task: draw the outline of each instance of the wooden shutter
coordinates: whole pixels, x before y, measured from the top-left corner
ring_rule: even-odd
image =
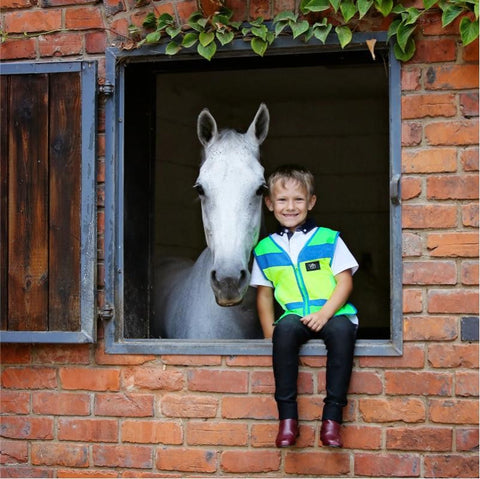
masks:
[[[1,116],[3,131],[0,144],[1,164],[0,203],[2,223],[0,235],[0,285],[1,327],[5,331],[81,332],[82,180],[82,140],[82,70],[72,71],[2,75],[0,92]]]

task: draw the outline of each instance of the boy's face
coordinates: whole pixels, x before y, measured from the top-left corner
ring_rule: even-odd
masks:
[[[310,196],[305,187],[295,180],[290,179],[285,182],[278,180],[274,183],[273,187],[269,195],[265,199],[266,205],[269,210],[273,212],[275,217],[280,224],[292,231],[305,222],[308,212],[314,207],[316,200],[316,195]]]

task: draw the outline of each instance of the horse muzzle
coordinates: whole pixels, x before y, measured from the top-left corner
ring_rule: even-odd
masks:
[[[229,276],[219,278],[217,271],[213,270],[211,273],[211,284],[217,304],[223,307],[229,307],[237,305],[242,302],[248,288],[248,275],[245,270],[241,270],[238,278]]]

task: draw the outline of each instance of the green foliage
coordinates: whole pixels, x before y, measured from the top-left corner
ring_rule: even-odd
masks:
[[[207,18],[200,12],[195,12],[189,18],[186,26],[178,26],[171,15],[165,14],[156,17],[154,13],[148,13],[142,26],[149,31],[137,45],[158,43],[167,38],[166,55],[174,55],[183,49],[196,47],[197,53],[207,60],[211,60],[219,47],[226,47],[236,39],[242,39],[250,44],[253,51],[262,57],[271,44],[281,35],[289,35],[307,42],[314,38],[325,44],[328,35],[335,34],[343,49],[352,41],[353,32],[361,19],[369,14],[378,12],[385,17],[390,16],[392,20],[386,36],[394,40],[394,54],[398,60],[407,61],[413,57],[416,48],[414,37],[420,17],[433,8],[439,8],[442,13],[442,27],[448,26],[460,16],[459,31],[462,42],[465,46],[479,37],[479,0],[423,0],[424,8],[406,7],[400,2],[392,0],[301,0],[300,7],[301,16],[291,11],[282,11],[270,22],[266,22],[260,17],[247,23],[232,21],[233,12],[225,7]],[[139,33],[138,28],[132,27],[131,31],[132,37],[138,37]]]

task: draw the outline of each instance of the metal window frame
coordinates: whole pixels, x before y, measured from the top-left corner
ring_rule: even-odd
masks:
[[[107,307],[113,311],[112,318],[105,323],[105,343],[107,353],[124,354],[232,355],[271,355],[271,340],[195,340],[173,339],[127,339],[123,337],[123,216],[124,200],[123,193],[124,171],[123,156],[124,126],[125,68],[129,63],[152,61],[180,61],[194,58],[194,54],[182,51],[173,58],[165,55],[165,45],[157,45],[126,52],[115,48],[109,48],[106,52],[106,86],[111,93],[106,102],[106,159],[105,224],[105,295]],[[348,49],[366,49],[366,40],[374,38],[384,48],[388,48],[390,141],[390,247],[391,295],[390,322],[391,340],[358,340],[355,352],[356,356],[399,356],[403,354],[402,265],[402,239],[400,194],[401,156],[401,67],[393,52],[393,45],[388,43],[386,32],[356,33]],[[284,38],[278,39],[269,49],[269,54],[304,53],[341,50],[337,38],[329,37],[324,45],[315,41],[306,44],[298,40]],[[247,44],[240,40],[219,50],[216,56],[245,56],[254,55]],[[301,355],[326,355],[326,350],[322,340],[308,342],[301,348]]]
[[[80,219],[81,237],[80,266],[80,331],[0,331],[0,343],[90,343],[96,341],[96,280],[97,258],[96,243],[97,229],[96,206],[96,119],[97,115],[96,102],[97,61],[70,61],[68,62],[36,63],[31,62],[5,63],[0,64],[0,75],[17,75],[51,73],[80,72],[81,80],[81,136],[82,140],[81,157],[81,202]]]

